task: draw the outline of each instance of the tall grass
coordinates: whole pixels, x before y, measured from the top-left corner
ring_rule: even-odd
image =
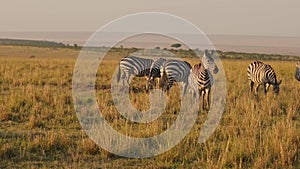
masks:
[[[71,89],[73,69],[79,50],[47,48],[0,46],[0,158],[0,168],[55,168],[59,167],[74,168],[119,168],[124,167],[147,168],[261,168],[300,168],[299,148],[300,140],[299,120],[300,104],[299,100],[300,90],[300,84],[293,77],[295,62],[265,61],[273,66],[278,78],[283,80],[279,96],[275,99],[271,89],[265,98],[261,87],[259,94],[259,101],[255,99],[254,95],[250,93],[246,70],[248,65],[252,60],[222,60],[227,79],[227,85],[226,107],[219,125],[214,133],[206,142],[201,144],[197,143],[200,130],[207,115],[207,111],[200,111],[196,123],[189,134],[174,148],[158,156],[144,159],[132,159],[116,156],[99,147],[86,135],[77,119],[73,105]],[[179,92],[176,86],[171,91],[165,111],[157,120],[147,124],[139,124],[128,121],[116,111],[110,91],[111,78],[120,59],[129,53],[125,52],[112,51],[99,67],[96,81],[98,106],[111,126],[118,131],[131,137],[147,137],[156,135],[166,130],[176,119],[180,107]],[[134,78],[131,84],[130,100],[133,106],[140,110],[147,110],[149,106],[149,97],[144,88],[144,78]],[[194,64],[199,60],[189,58],[188,61]],[[35,55],[34,59],[29,57]]]

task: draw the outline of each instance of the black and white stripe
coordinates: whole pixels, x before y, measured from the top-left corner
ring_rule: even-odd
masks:
[[[149,77],[148,81],[148,85],[150,89],[151,88],[155,85],[156,85],[155,79],[157,78],[159,79],[161,78],[161,74],[160,69],[163,64],[167,61],[166,60],[165,58],[159,58],[155,60],[154,61],[151,66],[150,69]],[[158,83],[159,85],[159,82]]]
[[[255,61],[251,63],[250,63],[247,70],[248,78],[250,82],[250,88],[251,92],[253,91],[253,87],[255,83],[257,84],[255,90],[255,95],[257,96],[259,86],[262,85],[264,86],[264,93],[266,96],[269,86],[272,85],[273,87],[273,92],[277,94],[279,93],[279,85],[280,85],[282,81],[280,80],[278,83],[274,69],[271,66],[260,61]]]
[[[184,86],[183,93],[184,95],[186,92],[188,83],[188,79],[190,72],[191,66],[188,62],[179,60],[169,59],[171,60],[166,60],[162,65],[160,69],[161,77],[160,83],[159,85],[162,89],[163,91],[167,91],[168,94],[170,89],[174,84],[174,82],[178,82],[176,83],[182,82]]]
[[[151,59],[141,58],[134,56],[127,56],[120,61],[119,65],[119,69],[117,75],[117,82],[119,82],[121,78],[122,80],[123,85],[125,85],[124,83],[126,80],[126,85],[128,85],[129,87],[130,78],[133,74],[134,75],[138,77],[146,77],[148,82],[148,80],[150,68],[153,62],[153,60]],[[148,86],[146,86],[146,89],[148,89]]]
[[[296,80],[300,81],[300,62],[297,62],[296,66],[295,77]]]
[[[201,95],[203,99],[202,108],[204,109],[206,104],[207,109],[208,107],[209,109],[210,101],[210,96],[211,88],[213,84],[213,77],[211,73],[211,72],[215,74],[218,73],[219,69],[215,62],[213,58],[214,51],[205,50],[200,63],[196,64],[192,67],[190,76],[189,77],[189,83],[194,91],[198,91],[201,98]]]
[[[205,107],[209,108],[210,102],[210,93],[213,82],[213,78],[212,75],[209,70],[206,69],[202,63],[197,63],[199,64],[196,64],[192,67],[191,72],[189,78],[189,84],[194,90],[199,92],[200,97],[202,96],[203,103],[202,104],[202,108],[205,109]],[[195,93],[194,94],[195,96]]]

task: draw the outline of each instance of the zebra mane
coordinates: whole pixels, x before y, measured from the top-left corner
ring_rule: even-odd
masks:
[[[201,61],[200,63],[196,64],[192,67],[194,67],[194,69],[199,69],[202,65]]]
[[[195,72],[199,72],[201,69],[205,69],[205,68],[201,62],[199,63],[194,65],[192,69],[193,73],[199,74]]]

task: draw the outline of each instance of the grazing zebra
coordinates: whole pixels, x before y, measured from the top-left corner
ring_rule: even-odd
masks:
[[[296,80],[300,81],[300,62],[297,62],[296,66],[295,77]]]
[[[148,80],[148,84],[149,88],[151,88],[156,84],[155,79],[155,78],[159,78],[159,79],[161,78],[161,74],[160,69],[164,62],[166,62],[166,59],[162,58],[159,58],[153,62],[150,68],[150,71]],[[159,82],[158,83],[159,85]]]
[[[190,72],[191,66],[188,62],[179,60],[169,59],[171,60],[166,60],[162,65],[160,69],[161,79],[159,83],[159,87],[164,91],[167,91],[168,95],[171,87],[173,86],[174,82],[180,83],[178,82],[183,82],[184,86],[183,93],[185,95],[188,84],[188,79]]]
[[[207,108],[209,108],[210,102],[210,93],[212,85],[213,82],[211,72],[206,69],[202,63],[198,63],[193,66],[190,71],[189,82],[189,83],[194,90],[198,90],[199,94],[199,96],[203,98],[202,109],[205,109],[205,104]],[[195,92],[194,95],[195,97]]]
[[[273,87],[273,92],[276,94],[280,93],[279,92],[279,87],[282,81],[281,79],[278,83],[274,69],[271,66],[260,61],[255,61],[251,63],[250,63],[247,70],[248,78],[250,82],[250,91],[253,92],[253,89],[254,83],[257,83],[255,90],[255,94],[257,97],[259,85],[263,85],[264,87],[264,93],[266,96],[269,86],[272,85]]]
[[[135,75],[138,77],[146,77],[148,82],[149,71],[153,61],[152,59],[141,58],[134,56],[127,56],[122,59],[119,64],[119,68],[117,74],[117,82],[119,82],[121,78],[123,86],[126,79],[126,85],[130,86],[129,85],[129,82],[131,75]],[[146,90],[148,90],[148,84],[146,84]]]

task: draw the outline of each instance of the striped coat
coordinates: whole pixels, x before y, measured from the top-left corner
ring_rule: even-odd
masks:
[[[153,60],[151,59],[141,58],[134,56],[127,56],[121,60],[119,64],[119,68],[117,74],[117,82],[119,82],[122,78],[122,84],[125,85],[125,81],[126,81],[126,85],[129,86],[130,78],[133,74],[134,75],[138,77],[146,77],[148,82],[148,79],[150,68],[153,62]],[[146,91],[148,88],[148,86],[146,86]]]
[[[178,82],[176,83],[182,82],[184,86],[183,89],[183,94],[185,94],[187,89],[188,83],[188,79],[190,72],[191,66],[188,62],[179,60],[171,59],[170,60],[166,60],[162,65],[160,69],[161,77],[160,83],[159,85],[162,90],[167,92],[168,94],[169,92],[169,91],[174,84],[174,82]]]
[[[152,64],[150,68],[149,76],[148,80],[148,84],[149,88],[154,88],[152,87],[156,85],[155,79],[158,78],[160,81],[161,75],[160,69],[162,65],[163,65],[165,61],[166,63],[166,59],[162,58],[159,58],[155,60]],[[159,82],[158,83],[159,85]]]
[[[192,67],[191,72],[189,78],[189,83],[194,90],[199,91],[200,98],[202,96],[203,103],[202,104],[202,109],[205,109],[205,107],[209,108],[210,102],[210,93],[213,81],[213,78],[211,72],[206,69],[202,63],[197,63],[199,64],[196,64]],[[195,93],[194,94],[195,96]]]
[[[272,85],[273,87],[273,92],[276,94],[280,93],[279,92],[279,87],[282,81],[280,80],[278,83],[274,69],[271,66],[260,61],[255,61],[251,63],[250,63],[247,70],[248,79],[250,83],[250,91],[253,92],[253,87],[256,83],[255,94],[257,97],[259,85],[263,85],[264,87],[264,93],[266,96],[269,86]]]

